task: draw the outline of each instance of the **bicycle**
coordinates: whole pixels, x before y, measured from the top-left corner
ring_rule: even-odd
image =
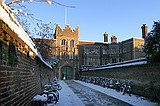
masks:
[[[59,100],[59,92],[58,91],[62,89],[62,86],[59,86],[61,85],[56,82],[58,81],[52,81],[54,82],[50,81],[49,84],[45,85],[44,87],[44,91],[40,94],[36,95],[32,100],[32,104],[35,105],[33,104],[38,104],[38,106],[47,106],[47,104],[53,105],[54,106]]]
[[[156,87],[155,88],[155,83],[158,81],[150,81],[149,86],[148,85],[145,89],[145,95],[151,99],[156,101],[159,102],[160,102],[160,86]]]
[[[56,104],[58,102],[59,98],[59,94],[58,89],[54,88],[52,85],[48,84],[49,85],[45,85],[45,90],[44,88],[43,94],[46,94],[47,96],[47,103],[52,103]]]

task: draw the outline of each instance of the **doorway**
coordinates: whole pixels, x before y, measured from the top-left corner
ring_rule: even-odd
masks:
[[[74,79],[73,78],[73,68],[69,66],[65,66],[61,68],[61,79],[68,80]]]

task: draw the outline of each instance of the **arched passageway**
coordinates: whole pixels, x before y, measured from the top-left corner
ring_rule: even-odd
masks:
[[[69,80],[73,79],[73,68],[69,66],[65,66],[61,68],[61,79]]]

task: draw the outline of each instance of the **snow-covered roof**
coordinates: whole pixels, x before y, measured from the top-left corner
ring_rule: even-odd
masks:
[[[31,39],[28,35],[24,30],[17,20],[15,19],[13,14],[11,8],[7,6],[7,5],[2,2],[0,5],[0,19],[4,21],[9,27],[10,29],[18,35],[18,37],[22,39],[32,50],[45,64],[51,68],[52,68],[51,65],[50,65],[43,60],[41,56],[37,51],[37,49],[35,49],[35,45]]]

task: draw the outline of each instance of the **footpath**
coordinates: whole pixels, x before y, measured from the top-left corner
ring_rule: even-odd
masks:
[[[58,96],[60,97],[58,103],[57,102],[56,106],[85,106],[78,96],[75,94],[74,93],[63,80],[60,80],[59,83],[62,87],[62,90],[59,91],[60,95]]]
[[[66,80],[64,81],[62,80],[58,82],[61,84],[62,88],[62,90],[58,93],[60,93],[60,97],[59,102],[55,105],[58,106],[134,106],[160,106],[160,104],[152,102],[148,100],[143,97],[138,96],[136,95],[132,95],[130,96],[126,94],[127,95],[122,95],[121,93],[114,91],[116,90],[104,88],[93,84],[87,83],[77,80]]]

